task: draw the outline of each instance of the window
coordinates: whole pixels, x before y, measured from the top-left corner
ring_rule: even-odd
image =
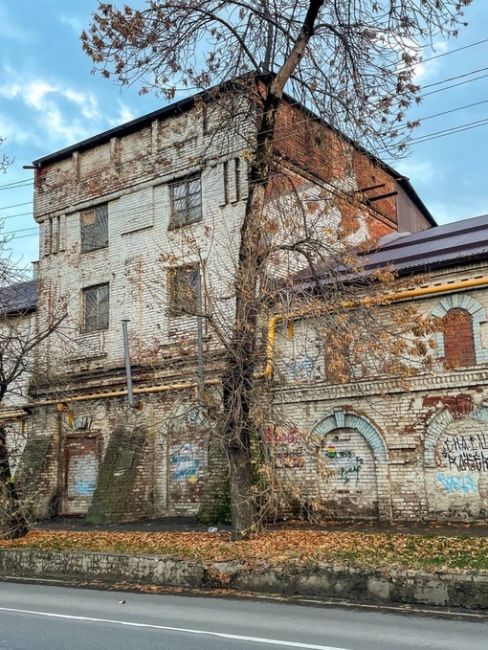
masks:
[[[109,324],[109,284],[105,284],[87,288],[83,290],[83,332],[92,332],[107,329]]]
[[[201,179],[199,174],[171,184],[170,189],[171,212],[170,225],[170,229],[200,221],[202,216]]]
[[[169,272],[169,309],[171,316],[179,316],[187,314],[193,314],[197,311],[199,300],[199,269],[198,265],[192,265],[171,269]]]
[[[81,252],[87,252],[108,246],[108,204],[103,204],[91,209],[81,212]]]
[[[472,316],[467,310],[460,308],[451,308],[444,317],[444,345],[445,363],[448,368],[460,368],[476,365],[476,359],[473,332]]]

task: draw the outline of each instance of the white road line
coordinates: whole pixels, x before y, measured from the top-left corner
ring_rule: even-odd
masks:
[[[201,630],[160,625],[108,619],[61,614],[38,611],[9,608],[0,607],[0,612],[7,612],[34,615],[45,617],[96,623],[106,623],[130,627],[155,629],[197,635],[202,635],[232,640],[238,640],[248,642],[294,648],[298,648],[310,650],[348,650],[343,648],[296,642],[241,635],[223,633]]]

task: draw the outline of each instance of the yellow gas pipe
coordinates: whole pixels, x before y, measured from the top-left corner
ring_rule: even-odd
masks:
[[[384,295],[381,303],[388,303],[420,297],[455,291],[462,289],[475,288],[488,285],[488,276],[482,276],[482,277],[451,282],[440,285],[400,291]],[[276,335],[276,329],[278,322],[285,320],[293,320],[302,317],[311,316],[318,313],[326,313],[329,309],[325,307],[319,310],[311,308],[285,314],[278,314],[271,317],[268,322],[267,349],[267,358],[265,368],[263,372],[258,374],[260,377],[269,378],[273,375],[274,363],[274,346]],[[369,303],[372,298],[366,297],[355,301],[344,301],[337,306],[340,308],[351,308]]]
[[[384,295],[382,302],[387,303],[432,295],[488,285],[488,275],[477,278],[457,281],[433,286],[401,291]],[[256,378],[269,378],[273,375],[274,363],[274,345],[276,337],[276,329],[278,322],[300,318],[327,311],[327,306],[320,310],[310,308],[285,314],[277,314],[271,317],[268,322],[267,349],[267,359],[264,371],[256,374]],[[148,394],[197,388],[198,384],[194,382],[182,383],[145,387],[133,388],[133,394]],[[86,394],[65,399],[67,403],[122,397],[127,396],[127,390],[120,389],[116,391]],[[27,407],[56,405],[63,404],[63,400],[53,400],[36,401],[27,405]],[[349,308],[366,303],[372,299],[366,297],[357,301],[343,301],[339,306],[343,308]],[[220,383],[220,379],[206,380],[205,385],[215,385]]]

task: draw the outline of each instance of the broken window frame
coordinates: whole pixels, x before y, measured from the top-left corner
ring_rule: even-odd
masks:
[[[203,217],[201,174],[197,173],[175,181],[169,184],[171,213],[170,216],[169,229],[173,229],[188,225],[202,221]]]
[[[171,317],[192,316],[197,312],[199,303],[199,295],[198,297],[199,283],[200,265],[196,263],[175,267],[168,270],[168,296],[169,314]],[[183,295],[179,288],[185,284],[188,288],[187,295]],[[178,279],[179,276],[186,276],[187,280]]]
[[[108,227],[108,203],[104,203],[82,211],[80,215],[81,241],[81,252],[85,253],[108,247],[109,242]],[[87,214],[95,212],[93,223],[84,223],[84,219],[89,215]]]
[[[110,291],[109,286],[109,282],[97,285],[87,287],[82,290],[83,294],[83,304],[82,333],[88,333],[106,330],[109,326]]]

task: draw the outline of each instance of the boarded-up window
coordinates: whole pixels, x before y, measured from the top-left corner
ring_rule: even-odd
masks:
[[[200,175],[195,175],[171,184],[170,189],[171,212],[170,225],[170,229],[197,222],[202,220],[202,209],[201,180]]]
[[[91,209],[81,212],[81,252],[87,252],[108,246],[108,204],[103,204]]]
[[[186,314],[194,314],[197,310],[198,305],[199,277],[199,269],[198,265],[192,265],[171,269],[169,272],[169,307],[170,315],[175,316],[180,316]]]
[[[449,310],[444,319],[444,339],[445,363],[447,368],[460,368],[475,365],[476,360],[473,331],[472,318],[470,314],[466,310],[458,308],[454,308]]]
[[[104,284],[93,287],[90,287],[83,290],[83,306],[84,310],[83,317],[83,332],[92,332],[107,329],[109,324],[109,284]]]

